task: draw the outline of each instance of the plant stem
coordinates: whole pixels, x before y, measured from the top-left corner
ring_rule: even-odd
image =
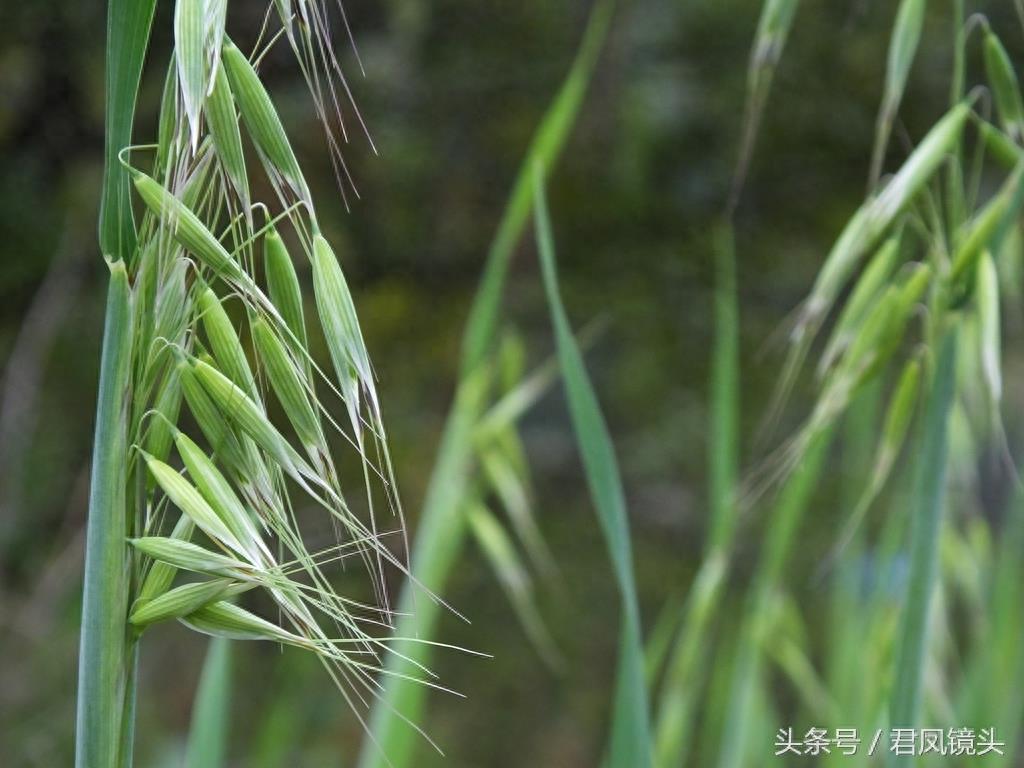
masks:
[[[111,264],[111,278],[107,304],[97,411],[87,531],[79,668],[76,751],[77,768],[100,768],[118,766],[127,683],[131,662],[128,652],[125,627],[128,605],[128,578],[125,546],[127,461],[127,399],[130,381],[131,333],[130,291],[123,261]]]
[[[106,312],[95,430],[87,529],[77,707],[76,768],[109,768],[131,765],[134,711],[136,648],[128,641],[126,623],[130,584],[125,539],[130,518],[128,510],[128,433],[132,340],[131,294],[126,266],[135,250],[135,231],[129,199],[127,174],[117,155],[130,144],[139,82],[157,0],[109,0],[106,67],[105,162],[99,226],[100,247],[109,264],[111,273]]]
[[[668,666],[658,708],[655,732],[655,765],[668,767],[683,763],[690,745],[696,710],[711,643],[710,625],[716,617],[728,573],[729,558],[737,519],[736,482],[738,471],[738,449],[737,436],[739,412],[738,384],[739,368],[739,313],[737,296],[734,236],[732,220],[724,218],[715,231],[713,248],[715,272],[714,312],[715,324],[710,383],[709,464],[709,494],[710,522],[704,557],[688,596],[685,618]]]
[[[916,469],[913,517],[911,523],[911,557],[909,581],[904,607],[900,645],[890,712],[890,722],[893,728],[914,728],[919,713],[922,681],[928,638],[927,623],[937,575],[938,546],[943,514],[948,445],[947,436],[949,414],[954,395],[956,344],[956,330],[948,329],[942,338],[927,403],[921,448]],[[893,756],[889,764],[896,767],[913,761]]]
[[[781,590],[784,572],[812,493],[820,477],[834,431],[832,426],[817,435],[810,444],[800,465],[792,474],[781,489],[771,512],[764,549],[748,592],[731,674],[726,724],[722,733],[717,764],[719,768],[739,768],[748,762],[758,688],[761,684],[766,627],[773,603]]]

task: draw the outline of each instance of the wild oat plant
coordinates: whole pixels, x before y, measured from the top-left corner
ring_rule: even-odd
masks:
[[[738,332],[732,221],[751,158],[756,126],[791,26],[799,26],[798,0],[766,0],[751,55],[746,122],[727,217],[715,235],[716,341],[711,389],[711,518],[705,558],[690,591],[682,621],[670,643],[652,634],[648,653],[662,683],[655,721],[655,765],[705,764],[733,768],[764,762],[766,745],[789,709],[825,725],[913,729],[942,722],[993,727],[1002,735],[1006,764],[1016,764],[1024,702],[1019,683],[1024,667],[1020,643],[1019,567],[1024,511],[1014,460],[1002,425],[1001,321],[1007,304],[1019,300],[1021,204],[1024,200],[1024,103],[1011,59],[985,17],[966,17],[962,0],[940,14],[953,43],[949,105],[889,176],[886,160],[898,154],[890,140],[921,37],[926,4],[921,0],[901,0],[895,12],[865,199],[844,225],[790,327],[788,353],[768,424],[774,426],[794,383],[815,351],[812,405],[793,437],[737,483]],[[823,552],[815,583],[832,582],[831,628],[819,671],[799,606],[784,576],[832,441],[841,432],[848,439],[849,471],[858,479],[830,552]],[[766,539],[737,623],[714,641],[704,635],[724,605],[724,574],[741,514],[756,508],[766,514]],[[969,494],[952,493],[986,447],[1015,483],[1016,495],[999,529],[974,512]],[[878,541],[865,534],[865,521],[902,468],[901,453],[911,468],[905,483],[908,503],[877,523]],[[888,753],[882,759],[834,752],[820,756],[823,765],[948,764]],[[766,673],[773,667],[796,693],[796,704],[780,703]],[[961,645],[952,624],[961,609],[973,618]],[[971,59],[979,60],[978,85],[968,89]],[[906,552],[906,578],[889,571]],[[705,688],[711,704],[702,716],[696,705]],[[714,657],[719,663],[707,674],[699,662]]]
[[[271,97],[258,75],[261,58],[273,44],[290,45],[308,82],[339,178],[347,173],[338,147],[353,107],[329,35],[328,2],[278,0],[269,7],[261,39],[248,55],[225,34],[228,0],[177,0],[174,10],[174,56],[168,68],[155,144],[126,146],[154,3],[114,1],[110,9],[108,160],[101,239],[111,276],[107,313],[88,536],[78,715],[78,765],[96,768],[131,764],[135,656],[141,636],[173,619],[199,632],[222,638],[269,641],[313,653],[360,720],[376,696],[393,622],[386,584],[389,572],[406,572],[402,520],[371,363],[340,260],[321,231],[310,190]],[[316,507],[336,533],[337,545],[311,550],[299,523],[299,509]],[[294,257],[305,258],[311,266],[316,315],[308,317]],[[254,200],[255,174],[268,180],[273,199]],[[243,606],[254,591],[265,595],[259,614]],[[324,362],[310,355],[320,336],[330,355]],[[333,586],[344,562],[345,592]],[[343,488],[342,476],[360,478],[353,488]],[[430,677],[421,667],[412,676]]]

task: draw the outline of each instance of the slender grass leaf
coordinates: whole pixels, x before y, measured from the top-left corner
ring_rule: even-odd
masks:
[[[910,571],[903,613],[891,700],[889,723],[896,728],[918,727],[923,676],[929,639],[928,622],[937,580],[938,545],[945,503],[949,414],[954,395],[956,346],[956,329],[949,328],[944,330],[929,387],[924,424],[915,472],[915,485],[910,540]],[[888,766],[912,765],[913,759],[890,755]]]
[[[156,0],[109,0],[107,21],[105,139],[104,146],[104,176],[101,200],[99,233],[100,247],[103,253],[113,258],[128,261],[135,247],[135,228],[131,210],[131,199],[128,173],[119,160],[120,152],[131,144],[135,109],[143,62],[149,41]]]
[[[580,353],[559,293],[553,240],[539,166],[534,197],[538,247],[566,395],[591,494],[603,530],[618,583],[622,608],[619,661],[608,761],[610,768],[641,768],[652,765],[651,744],[639,608],[634,581],[632,551],[624,494],[611,438]]]
[[[473,463],[476,430],[486,405],[489,382],[482,364],[493,345],[509,261],[530,214],[533,192],[532,167],[538,161],[549,167],[555,163],[574,123],[609,27],[614,0],[599,0],[594,8],[572,67],[541,121],[523,161],[492,244],[463,335],[461,367],[453,405],[447,417],[427,491],[410,561],[414,576],[428,589],[440,594],[465,540],[466,524],[462,511]],[[427,691],[421,686],[391,675],[385,682],[381,699],[375,704],[370,722],[371,736],[360,753],[359,768],[407,768],[412,762],[417,735],[401,718],[418,719]],[[403,590],[398,609],[403,615],[397,623],[396,636],[433,638],[440,607],[435,603],[417,598],[408,584]],[[396,653],[389,657],[387,670],[404,674],[413,672],[415,667],[398,656],[421,663],[428,658],[428,645],[399,641],[392,645]]]

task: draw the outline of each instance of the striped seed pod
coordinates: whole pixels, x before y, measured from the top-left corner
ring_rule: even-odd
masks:
[[[211,91],[206,99],[206,118],[216,151],[217,156],[227,175],[244,209],[248,212],[250,201],[250,194],[246,167],[235,105],[229,82],[223,68],[218,68],[213,78]]]
[[[201,129],[200,115],[207,86],[206,72],[207,59],[205,51],[205,19],[206,5],[205,0],[176,0],[174,19],[175,54],[179,82],[186,115],[190,129],[190,142],[193,152],[196,150]]]
[[[191,477],[204,498],[243,547],[252,564],[271,563],[272,558],[250,516],[227,480],[202,449],[186,435],[179,431],[174,436],[176,447]]]
[[[312,207],[309,190],[281,121],[270,97],[249,61],[233,43],[227,41],[223,49],[222,58],[236,100],[244,122],[270,170],[285,180],[297,196]]]
[[[304,464],[296,452],[269,420],[264,412],[240,389],[218,370],[202,360],[192,360],[192,370],[210,398],[225,417],[248,435],[284,469],[295,476]]]
[[[172,583],[178,569],[174,564],[157,559],[147,573],[139,592],[138,600],[148,600],[156,597],[167,591]],[[191,518],[183,513],[179,518],[169,538],[163,539],[165,541],[172,541],[184,545],[191,536],[195,526]]]
[[[988,392],[990,404],[994,407],[1001,401],[1002,383],[1000,353],[1001,347],[999,279],[992,253],[986,250],[978,261],[975,292],[979,323],[981,367],[983,376]]]
[[[189,208],[154,179],[139,171],[132,170],[133,182],[145,204],[163,221],[167,221],[175,240],[217,274],[246,285],[251,281],[238,264],[216,238]]]
[[[304,348],[307,343],[301,288],[293,262],[282,239],[276,229],[272,225],[264,237],[266,279],[271,300],[291,332]]]
[[[162,621],[184,617],[220,599],[233,590],[234,585],[228,580],[215,580],[185,584],[174,588],[150,600],[143,602],[137,601],[129,615],[129,622],[138,629],[142,629],[149,625]],[[241,585],[247,590],[251,585]]]
[[[214,636],[237,640],[267,640],[296,646],[301,648],[314,649],[314,644],[307,639],[289,632],[266,620],[261,618],[250,612],[228,602],[220,601],[208,605],[181,619],[182,623],[197,631]]]
[[[278,337],[264,319],[258,317],[253,323],[252,332],[257,351],[264,364],[268,379],[288,418],[303,444],[308,448],[325,449],[319,418],[308,398],[302,369],[298,367]]]
[[[356,434],[361,436],[361,426],[359,420],[359,391],[360,385],[369,397],[375,413],[378,409],[371,367],[352,298],[341,268],[331,247],[322,236],[316,235],[313,242],[312,259],[315,297],[323,331],[342,392],[345,397]]]
[[[155,561],[154,570],[158,564],[170,568],[173,576],[173,571],[180,570],[238,580],[250,579],[254,571],[251,565],[240,560],[212,551],[172,534],[171,538],[152,536],[130,539],[129,544]],[[170,584],[169,579],[162,589],[151,595],[162,594]],[[187,515],[183,515],[181,519],[191,522]]]
[[[191,518],[196,525],[212,539],[225,547],[245,557],[246,549],[195,487],[168,465],[152,457],[146,456],[147,467],[154,476],[158,484],[174,505]]]
[[[251,397],[258,402],[258,393],[255,380],[234,325],[214,291],[206,285],[197,285],[197,303],[203,326],[217,364],[231,380]]]

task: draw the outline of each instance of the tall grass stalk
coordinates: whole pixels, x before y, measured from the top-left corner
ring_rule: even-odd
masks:
[[[110,270],[96,415],[87,528],[79,662],[76,733],[76,767],[81,768],[130,765],[134,726],[135,652],[125,623],[130,595],[130,577],[124,540],[127,518],[128,401],[131,371],[132,321],[128,279],[124,264],[135,245],[135,229],[131,211],[128,177],[117,156],[131,141],[136,99],[155,8],[155,0],[109,0],[106,59],[105,163],[99,226],[99,244]]]
[[[681,630],[673,646],[658,704],[654,736],[656,765],[667,768],[684,763],[695,724],[695,709],[702,686],[702,662],[708,658],[712,644],[710,627],[721,604],[738,516],[736,486],[738,472],[739,370],[739,311],[737,294],[734,233],[732,221],[725,219],[716,226],[712,247],[715,278],[714,305],[714,335],[709,393],[710,404],[708,485],[710,518],[704,556],[691,587]]]
[[[411,555],[415,576],[422,585],[440,593],[462,549],[467,529],[464,513],[468,484],[474,465],[474,432],[484,412],[490,383],[485,361],[494,343],[504,286],[511,257],[527,222],[533,201],[532,168],[537,164],[553,167],[573,126],[609,27],[614,1],[598,0],[593,8],[578,51],[568,75],[542,119],[530,143],[486,259],[483,275],[472,305],[463,336],[459,378],[453,403],[443,430],[436,461],[427,490]],[[404,767],[412,764],[417,738],[404,720],[419,718],[427,691],[393,674],[384,684],[383,696],[373,709],[369,738],[361,750],[360,768]],[[416,598],[411,588],[405,588],[399,602],[398,633],[399,637],[434,638],[439,611],[437,607]],[[394,647],[407,661],[394,656],[389,671],[400,674],[410,671],[412,662],[423,663],[430,653],[427,647],[399,641]]]
[[[129,603],[129,575],[125,542],[128,432],[126,402],[128,396],[131,365],[132,321],[128,281],[124,265],[120,261],[112,263],[101,365],[88,518],[79,667],[78,709],[76,732],[76,765],[82,768],[125,765],[121,753],[122,740],[130,742],[121,732],[131,733],[131,724],[125,719],[131,716],[133,654],[125,621]]]
[[[911,553],[909,580],[903,611],[900,645],[890,711],[890,721],[893,728],[918,728],[923,673],[927,657],[928,621],[933,602],[937,577],[938,545],[944,510],[948,443],[947,438],[949,414],[954,395],[956,348],[956,329],[944,329],[930,386],[916,471],[910,545]],[[912,762],[892,755],[889,765],[906,765]]]
[[[767,518],[767,538],[746,599],[730,679],[725,724],[720,735],[717,768],[741,768],[754,758],[751,752],[757,700],[762,682],[764,656],[768,640],[771,615],[780,596],[784,570],[793,547],[797,542],[800,525],[823,468],[833,432],[831,427],[815,437],[802,462],[780,490]]]

